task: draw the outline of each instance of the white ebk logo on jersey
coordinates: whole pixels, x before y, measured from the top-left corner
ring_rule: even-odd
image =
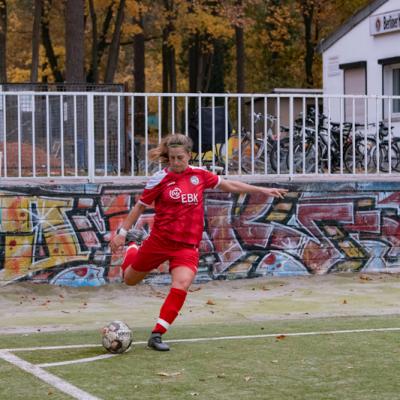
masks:
[[[180,188],[175,188],[171,190],[170,190],[169,194],[172,199],[176,200],[181,199],[182,204],[187,204],[187,203],[191,204],[193,203],[198,204],[198,194],[196,193],[189,193],[183,194]]]

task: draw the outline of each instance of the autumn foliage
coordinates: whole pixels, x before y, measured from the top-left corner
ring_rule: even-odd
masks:
[[[81,82],[97,83],[112,82],[126,84],[127,90],[154,92],[209,92],[240,91],[255,92],[267,91],[275,87],[321,87],[321,56],[316,51],[317,44],[361,7],[367,4],[368,0],[219,0],[10,0],[0,0],[0,82]]]

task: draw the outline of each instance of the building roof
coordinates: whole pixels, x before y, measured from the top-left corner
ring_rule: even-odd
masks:
[[[366,18],[370,15],[378,8],[389,0],[375,0],[370,3],[361,9],[351,17],[343,24],[326,38],[321,41],[317,47],[317,49],[321,54],[325,51],[335,43],[357,25]]]
[[[317,88],[274,88],[271,93],[282,94],[321,94],[323,93],[323,89]]]

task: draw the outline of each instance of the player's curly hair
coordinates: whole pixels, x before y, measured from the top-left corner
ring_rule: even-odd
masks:
[[[150,150],[148,154],[151,161],[161,161],[161,163],[167,163],[169,158],[168,152],[169,148],[174,147],[183,147],[188,154],[192,151],[193,143],[191,138],[179,133],[175,134],[170,134],[163,138],[158,146]]]

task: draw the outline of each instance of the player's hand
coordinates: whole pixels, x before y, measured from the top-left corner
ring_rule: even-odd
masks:
[[[126,240],[125,236],[118,234],[111,239],[110,244],[111,251],[114,253],[118,252],[125,244],[125,240]]]
[[[263,188],[263,192],[273,197],[282,198],[288,193],[288,189],[278,188]]]

